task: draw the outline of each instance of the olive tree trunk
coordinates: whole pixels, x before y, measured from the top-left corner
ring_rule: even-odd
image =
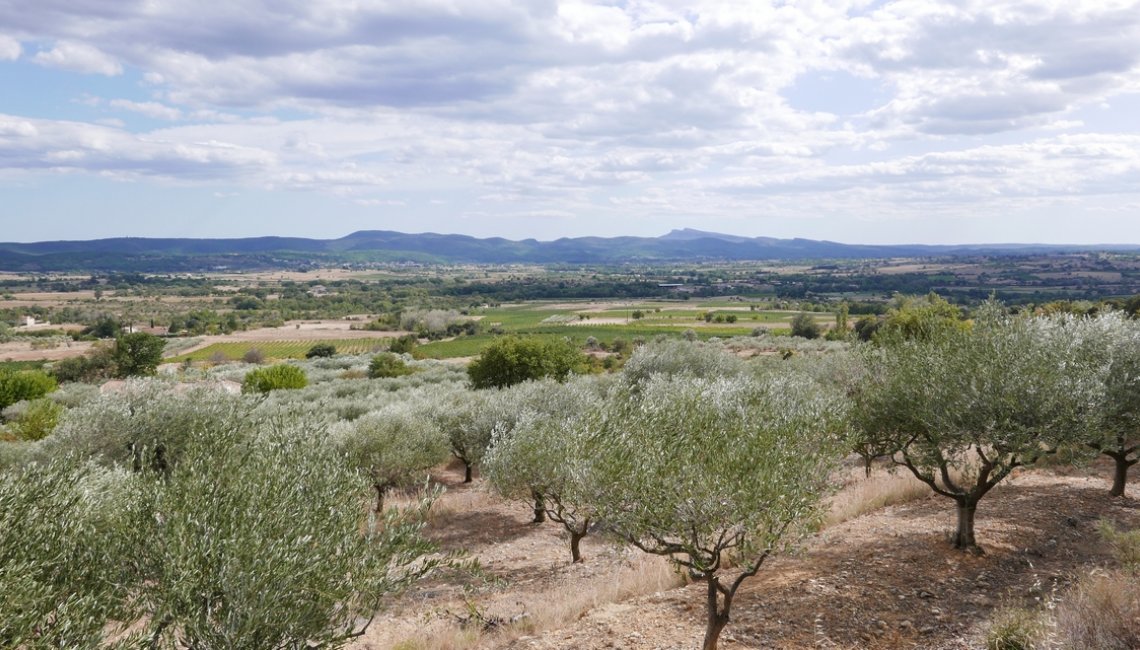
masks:
[[[1129,468],[1133,465],[1137,463],[1139,459],[1129,459],[1127,453],[1112,453],[1104,452],[1114,459],[1114,469],[1113,484],[1109,494],[1114,497],[1121,497],[1125,496]]]
[[[720,635],[729,622],[729,610],[731,606],[731,594],[726,595],[723,609],[719,600],[720,591],[718,578],[714,574],[706,577],[707,588],[706,625],[706,630],[701,650],[717,650]]]
[[[532,494],[534,501],[533,511],[534,515],[531,523],[542,523],[546,521],[546,506],[542,494],[534,491]]]
[[[976,502],[966,499],[958,501],[957,513],[958,517],[957,529],[953,539],[954,547],[961,550],[980,550],[976,543],[974,528],[976,507]]]

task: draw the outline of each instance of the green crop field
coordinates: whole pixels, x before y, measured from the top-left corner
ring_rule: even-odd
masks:
[[[330,344],[335,346],[338,354],[363,354],[387,347],[388,340],[378,338],[358,338],[356,339],[253,341],[240,341],[215,343],[194,352],[178,356],[167,361],[172,362],[211,360],[223,354],[228,359],[239,360],[252,349],[260,350],[267,359],[295,359],[304,358],[306,353],[314,346],[320,344]]]

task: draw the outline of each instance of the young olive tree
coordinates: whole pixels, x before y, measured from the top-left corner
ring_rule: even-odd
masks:
[[[706,628],[702,649],[713,650],[730,618],[734,598],[743,581],[756,574],[768,557],[791,546],[818,522],[820,500],[827,490],[828,474],[838,458],[838,431],[842,424],[841,403],[809,379],[792,374],[774,375],[755,380],[657,376],[640,385],[637,395],[624,388],[613,391],[593,426],[586,452],[593,460],[590,501],[599,521],[644,552],[666,556],[693,579],[706,584]]]
[[[0,471],[0,590],[0,647],[29,649],[105,647],[106,635],[118,633],[133,620],[128,603],[140,584],[133,562],[146,547],[147,518],[138,506],[139,477],[70,459],[58,459],[45,463],[32,463]]]
[[[448,439],[452,455],[464,464],[464,484],[473,481],[473,468],[481,463],[490,444],[494,429],[502,423],[513,419],[509,405],[499,391],[482,391],[460,390],[442,397],[430,410],[430,415]]]
[[[449,452],[447,439],[422,407],[412,404],[395,404],[365,415],[353,421],[337,424],[332,433],[336,444],[352,464],[368,477],[376,496],[375,511],[382,512],[385,494],[392,488],[408,486],[423,480],[429,469],[445,461]]]
[[[955,501],[959,518],[952,545],[963,550],[979,551],[974,534],[974,516],[980,500],[1016,468],[1030,465],[1063,447],[1083,442],[1103,397],[1098,365],[1085,357],[1063,321],[1043,318],[1014,318],[1001,314],[992,304],[972,330],[951,330],[936,338],[903,340],[868,354],[869,373],[863,390],[856,394],[855,420],[867,443],[892,451],[892,458],[938,494]]]
[[[255,425],[255,419],[249,415],[250,404],[238,396],[230,395],[219,389],[206,387],[177,392],[168,385],[146,380],[132,380],[121,391],[100,396],[75,408],[64,411],[54,432],[37,445],[36,454],[45,459],[75,454],[108,465],[119,465],[140,472],[168,473],[178,463],[185,448],[193,439],[220,429],[248,431]]]
[[[368,515],[368,483],[332,449],[293,422],[279,422],[276,428],[262,429],[254,436],[223,429],[195,439],[166,480],[154,480],[153,530],[146,549],[146,577],[140,590],[150,647],[219,650],[234,648],[339,648],[365,633],[386,595],[397,592],[435,568],[440,561],[427,558],[436,549],[420,535],[428,502],[408,511],[389,509],[381,517]]]
[[[1083,331],[1084,337],[1091,339],[1094,347],[1090,354],[1101,355],[1107,370],[1104,375],[1105,391],[1103,406],[1100,410],[1100,422],[1088,446],[1114,461],[1113,481],[1110,494],[1115,497],[1125,497],[1129,469],[1140,461],[1140,321],[1125,318],[1121,313],[1108,313],[1093,319],[1078,320],[1075,327]]]
[[[634,392],[652,378],[662,376],[683,376],[707,378],[726,378],[743,376],[747,371],[745,363],[739,358],[725,352],[722,347],[706,343],[673,339],[661,339],[637,348],[623,367],[620,380]]]
[[[484,462],[485,473],[493,488],[506,498],[529,502],[536,501],[535,508],[542,508],[549,519],[562,525],[570,535],[571,562],[581,563],[580,542],[586,536],[593,516],[587,486],[591,481],[591,460],[585,443],[590,430],[586,423],[597,406],[598,394],[588,383],[592,379],[584,378],[561,386],[548,384],[537,386],[531,394],[531,403],[519,416],[513,427],[497,426]],[[551,399],[533,399],[541,394]]]

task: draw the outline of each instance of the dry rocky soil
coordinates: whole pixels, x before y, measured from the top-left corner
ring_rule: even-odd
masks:
[[[1140,527],[1140,500],[1109,498],[1104,466],[1078,471],[1037,470],[1014,475],[983,500],[977,514],[977,536],[986,553],[979,556],[955,551],[947,542],[955,517],[951,501],[934,495],[889,507],[826,528],[805,542],[799,554],[772,559],[740,590],[721,643],[723,649],[890,648],[957,649],[983,648],[987,623],[995,608],[1006,605],[1037,607],[1064,596],[1066,587],[1083,574],[1111,564],[1110,552],[1094,528],[1102,517],[1131,528]],[[436,478],[449,486],[430,527],[430,535],[446,549],[466,549],[486,570],[484,580],[438,579],[395,601],[354,646],[354,650],[453,648],[484,648],[556,650],[607,648],[674,650],[699,648],[703,632],[703,585],[684,585],[663,560],[592,537],[583,541],[584,564],[570,564],[567,538],[556,523],[532,525],[527,504],[498,502],[479,481],[463,486],[459,472],[450,469]]]

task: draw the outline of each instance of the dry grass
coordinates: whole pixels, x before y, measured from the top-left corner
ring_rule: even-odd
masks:
[[[534,612],[516,626],[530,635],[564,627],[579,619],[587,612],[605,604],[622,602],[638,596],[669,590],[680,586],[685,582],[669,561],[662,557],[638,553],[631,558],[628,565],[613,575],[612,579],[593,582],[573,590],[559,589],[534,600],[543,604],[541,611]]]
[[[845,486],[831,498],[824,521],[827,526],[838,524],[890,505],[905,503],[924,498],[931,494],[931,489],[908,472],[897,471],[893,472],[877,471],[867,478],[863,478],[863,469],[851,469],[849,475],[839,477],[839,483]]]
[[[684,581],[665,558],[637,554],[622,568],[607,579],[576,583],[572,590],[560,585],[543,593],[527,594],[527,601],[538,607],[532,609],[519,602],[513,602],[501,596],[498,600],[488,599],[485,603],[472,600],[439,613],[417,630],[414,636],[397,642],[393,647],[405,650],[463,650],[493,647],[523,635],[534,635],[571,626],[588,612],[603,605],[622,602],[638,596],[669,590],[681,586]]]
[[[1140,581],[1125,571],[1096,572],[1082,579],[1057,606],[1056,613],[1057,636],[1062,648],[1075,650],[1133,650],[1140,647]]]

